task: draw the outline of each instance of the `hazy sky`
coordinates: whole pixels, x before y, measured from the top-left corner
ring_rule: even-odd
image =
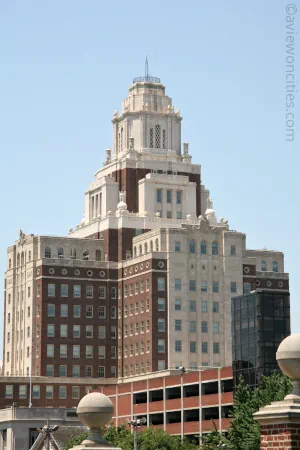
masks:
[[[217,215],[229,220],[230,228],[247,233],[247,248],[282,250],[285,254],[285,269],[290,275],[293,332],[300,332],[298,290],[296,282],[300,249],[297,227],[300,221],[299,202],[300,99],[296,96],[293,106],[287,106],[286,57],[291,55],[295,61],[294,80],[300,77],[298,35],[288,55],[286,47],[287,30],[299,29],[300,13],[283,1],[233,1],[171,0],[146,2],[57,0],[45,1],[0,0],[0,131],[1,171],[0,272],[2,277],[6,269],[6,248],[17,239],[20,227],[27,233],[64,235],[82,219],[84,204],[84,192],[105,159],[105,148],[113,145],[111,120],[114,109],[119,109],[133,78],[144,74],[144,59],[148,55],[150,73],[161,78],[176,107],[184,118],[182,138],[189,141],[194,163],[202,164],[202,181],[211,192]],[[289,112],[295,115],[294,142],[286,142],[286,116]],[[2,316],[3,293],[0,299]]]

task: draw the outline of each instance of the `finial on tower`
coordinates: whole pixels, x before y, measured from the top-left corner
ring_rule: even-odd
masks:
[[[145,67],[145,78],[147,81],[149,77],[149,73],[148,62],[147,56],[146,54]]]

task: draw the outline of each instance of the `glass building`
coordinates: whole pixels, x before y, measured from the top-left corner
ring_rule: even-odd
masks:
[[[290,334],[290,298],[289,293],[262,291],[256,291],[232,298],[232,331],[233,353],[233,370],[234,384],[236,385],[241,375],[244,378],[245,382],[252,387],[259,385],[262,375],[268,376],[278,369],[276,358],[276,352],[278,347],[282,340]]]

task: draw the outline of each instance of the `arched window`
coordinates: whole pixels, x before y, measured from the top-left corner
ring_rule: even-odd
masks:
[[[196,249],[195,240],[193,239],[189,241],[189,252],[192,253],[196,253]]]
[[[24,252],[22,252],[21,255],[21,264],[23,267],[24,263]]]
[[[118,136],[118,149],[120,153],[121,150],[121,134],[119,131]]]
[[[158,125],[155,125],[155,148],[161,148],[161,129],[160,125],[156,124]]]
[[[71,259],[76,259],[76,248],[72,248],[71,251],[71,256],[70,254]]]
[[[218,255],[218,243],[214,241],[212,244],[212,255]]]
[[[83,260],[89,260],[89,250],[85,250],[84,252],[83,250]]]
[[[156,239],[155,244],[155,251],[158,252],[159,250],[159,243],[158,239]]]
[[[150,128],[149,135],[149,144],[150,148],[153,148],[153,128]]]
[[[261,271],[267,271],[267,264],[265,260],[262,260],[261,263]]]
[[[277,261],[273,261],[272,266],[273,273],[274,272],[278,272],[278,265]]]
[[[142,250],[142,246],[140,243],[139,248],[139,254],[142,255],[143,254]]]
[[[137,249],[138,248],[134,247],[134,257],[138,256],[137,255]]]
[[[63,258],[64,256],[64,249],[60,247],[59,249],[58,247],[58,258]]]
[[[120,149],[122,152],[123,148],[123,127],[121,128],[120,141]]]
[[[207,248],[206,241],[202,240],[200,244],[200,253],[202,254],[206,254],[207,252]]]
[[[101,250],[96,250],[96,261],[101,261]]]
[[[153,252],[153,242],[151,239],[150,244],[150,252]]]
[[[20,265],[20,254],[18,254],[17,257],[17,267],[21,266]]]
[[[148,253],[148,245],[146,242],[144,245],[144,252],[147,253]]]
[[[51,248],[47,247],[45,249],[45,258],[51,258]]]
[[[28,260],[31,261],[31,251],[29,251],[28,254]]]

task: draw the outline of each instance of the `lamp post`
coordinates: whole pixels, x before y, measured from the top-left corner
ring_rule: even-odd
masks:
[[[135,416],[132,421],[131,419],[129,422],[133,430],[134,438],[134,450],[138,450],[137,439],[137,428],[141,426],[146,424],[147,421],[145,417],[138,419]]]

